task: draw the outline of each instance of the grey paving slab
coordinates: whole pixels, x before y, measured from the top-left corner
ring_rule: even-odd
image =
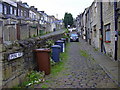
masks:
[[[85,40],[80,39],[81,43],[82,42],[84,46],[82,49],[86,50],[93,58],[94,56],[94,58],[98,64],[102,67],[109,76],[118,84],[118,81],[120,85],[120,83],[118,79],[118,73],[119,65],[118,65],[120,62],[119,61],[115,61],[115,60],[110,58],[104,54],[98,51],[95,51],[94,48],[84,41]],[[88,47],[85,47],[86,46]]]

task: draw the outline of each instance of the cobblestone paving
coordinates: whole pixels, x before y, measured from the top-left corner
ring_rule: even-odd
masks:
[[[35,88],[41,88],[42,85],[46,85],[49,88],[117,88],[117,86],[104,71],[95,61],[92,56],[91,58],[89,55],[89,57],[81,55],[81,52],[79,51],[83,50],[83,48],[87,47],[84,42],[70,42],[69,51],[68,49],[69,59],[67,61],[66,66],[65,64],[66,69],[61,72],[55,77],[54,77],[51,75],[47,76],[46,79],[46,80],[50,80],[50,82],[46,82],[39,85],[36,85]],[[82,44],[83,43],[85,44]]]

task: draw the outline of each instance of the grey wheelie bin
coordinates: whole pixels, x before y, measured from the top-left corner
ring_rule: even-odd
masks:
[[[60,45],[61,47],[61,52],[65,52],[65,45],[64,41],[60,40],[59,40],[55,42],[56,45]]]
[[[59,58],[61,50],[61,46],[59,45],[53,45],[52,48],[52,60],[55,62],[59,62],[61,60]]]

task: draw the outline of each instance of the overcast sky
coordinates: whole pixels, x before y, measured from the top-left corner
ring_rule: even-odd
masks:
[[[38,8],[39,11],[44,11],[49,15],[53,15],[58,18],[60,19],[64,18],[65,11],[66,12],[71,13],[75,19],[77,15],[84,11],[84,9],[90,6],[94,0],[21,0],[22,2],[26,2],[29,4],[27,5],[34,6],[36,7],[34,8]]]

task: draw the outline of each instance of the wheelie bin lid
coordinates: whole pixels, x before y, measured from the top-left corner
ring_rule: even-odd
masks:
[[[64,41],[60,40],[59,40],[55,42],[60,42],[64,43]]]
[[[59,45],[53,45],[52,48],[61,48],[61,46]]]
[[[52,51],[48,48],[41,48],[39,49],[35,49],[32,51],[39,52],[50,52]]]

